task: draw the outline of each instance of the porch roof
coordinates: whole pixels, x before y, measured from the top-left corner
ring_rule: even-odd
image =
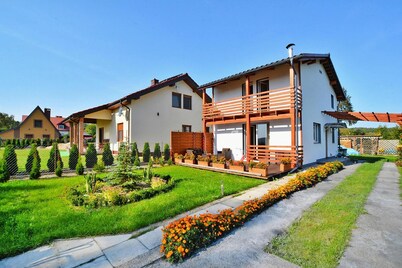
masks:
[[[319,54],[307,53],[303,53],[293,57],[294,62],[308,63],[319,59],[321,64],[322,63],[327,74],[330,80],[331,85],[335,92],[338,100],[346,100],[345,94],[343,90],[330,57],[330,54]],[[258,71],[275,67],[281,65],[286,64],[290,64],[290,58],[285,58],[280,60],[246,70],[223,78],[201,85],[198,89],[204,89],[228,82],[229,81],[236,80],[243,76],[251,75]]]
[[[362,121],[379,122],[383,122],[396,123],[401,126],[402,126],[402,113],[392,113],[384,112],[386,113],[372,112],[350,112],[328,111],[323,111],[323,113],[331,116],[337,119],[353,121]]]

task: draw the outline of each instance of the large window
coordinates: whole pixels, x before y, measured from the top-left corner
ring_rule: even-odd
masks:
[[[191,132],[191,125],[182,125],[182,132]]]
[[[34,127],[37,128],[42,128],[42,120],[34,120]]]
[[[119,123],[117,126],[117,138],[118,142],[122,142],[123,140],[123,123]]]
[[[181,108],[181,94],[172,92],[172,107],[179,108]]]
[[[192,108],[192,97],[187,95],[183,95],[183,108],[186,109],[191,110]]]
[[[314,143],[321,143],[321,125],[318,123],[313,123],[313,137]]]

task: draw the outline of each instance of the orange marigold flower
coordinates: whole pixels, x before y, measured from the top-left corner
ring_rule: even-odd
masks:
[[[169,251],[166,255],[167,258],[170,258],[173,253],[173,251]]]
[[[166,239],[163,239],[162,242],[162,244],[166,244]]]

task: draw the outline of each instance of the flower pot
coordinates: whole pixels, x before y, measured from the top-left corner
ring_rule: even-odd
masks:
[[[241,171],[243,172],[244,170],[244,166],[236,166],[230,165],[229,168],[230,170]]]
[[[280,172],[285,172],[291,169],[291,164],[289,163],[290,164],[285,164],[281,163],[280,166]]]
[[[261,168],[252,168],[251,167],[250,172],[259,174],[264,177],[267,177],[268,175],[268,168],[263,169]]]
[[[183,161],[187,164],[195,164],[195,159],[191,160],[193,159],[186,159]]]
[[[212,167],[217,168],[225,169],[225,164],[223,163],[212,163]]]
[[[209,162],[207,161],[198,161],[198,165],[203,166],[209,166]]]
[[[174,158],[174,162],[177,163],[182,163],[183,161],[183,159],[178,158]]]

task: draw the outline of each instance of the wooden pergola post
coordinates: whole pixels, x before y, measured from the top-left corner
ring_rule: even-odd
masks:
[[[294,70],[292,66],[290,66],[289,71],[289,76],[291,95],[291,105],[290,114],[291,134],[291,150],[293,150],[293,152],[297,154],[296,147],[296,120],[295,109],[295,105],[297,105],[296,101],[294,77]],[[293,160],[291,165],[293,169],[296,165],[296,164]]]
[[[207,130],[206,121],[203,115],[202,120],[203,138],[203,149],[204,153],[207,153],[207,148],[206,144],[207,140]],[[202,94],[202,108],[204,111],[204,109],[206,102],[206,90],[204,87]]]
[[[78,131],[76,132],[78,135],[78,145],[79,153],[82,154],[83,154],[84,150],[84,118],[80,118],[79,120]]]
[[[250,80],[249,76],[246,76],[245,86],[246,100],[246,122],[245,126],[246,130],[246,157],[247,161],[251,161],[250,144],[251,146],[251,124],[249,111],[249,107],[250,103],[249,104],[250,86]]]

